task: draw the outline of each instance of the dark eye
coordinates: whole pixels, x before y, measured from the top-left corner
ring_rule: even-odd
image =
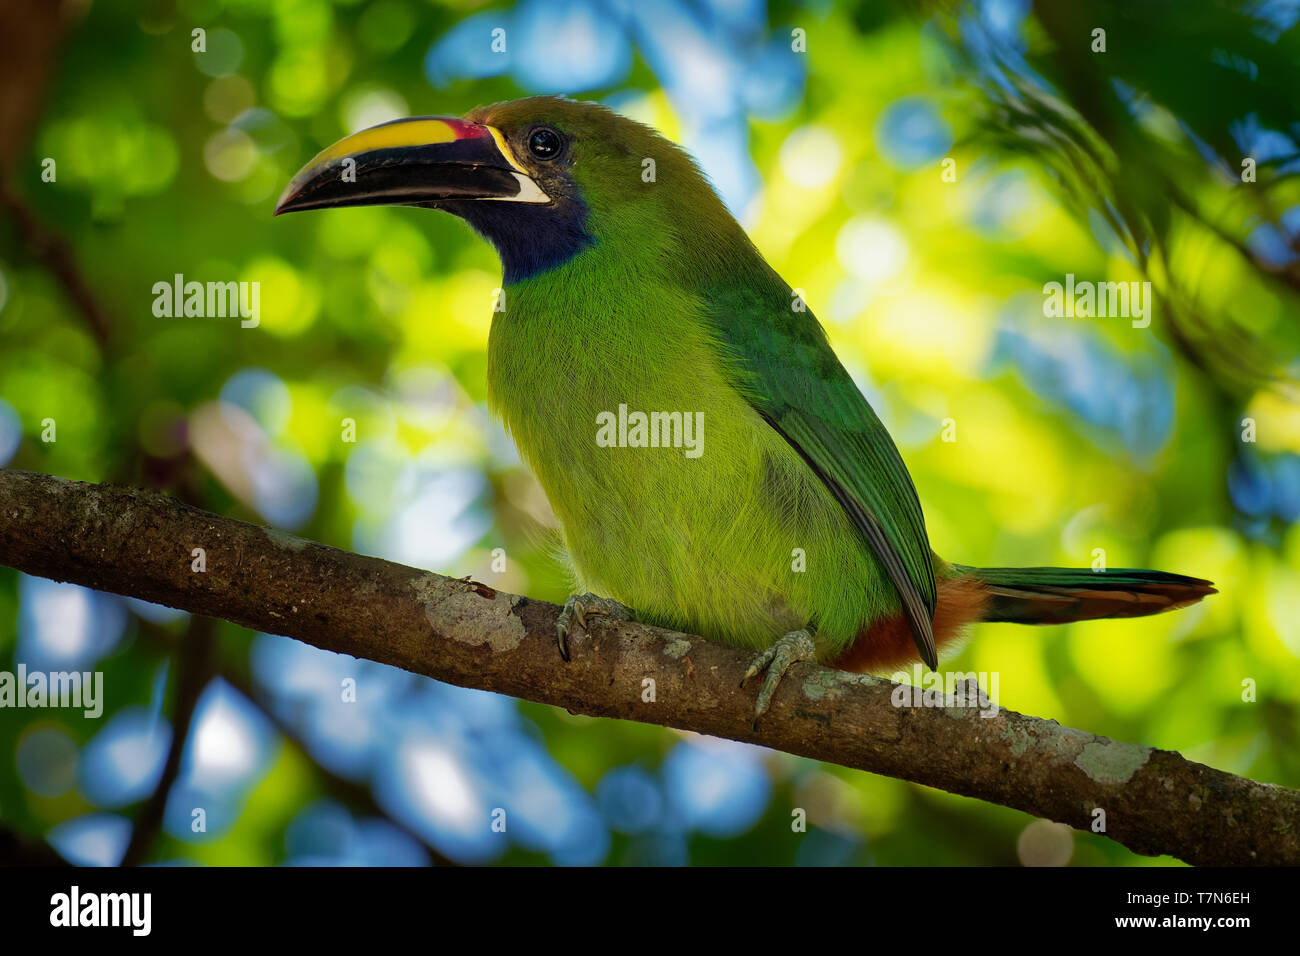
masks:
[[[528,136],[528,148],[532,156],[540,160],[551,160],[559,155],[563,146],[563,139],[559,133],[548,127],[540,127],[533,130]]]

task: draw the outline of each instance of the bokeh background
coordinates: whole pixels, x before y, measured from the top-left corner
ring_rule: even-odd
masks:
[[[895,439],[915,477],[936,551],[964,563],[1073,565],[1150,566],[1213,578],[1223,593],[1176,615],[1040,629],[982,625],[952,668],[996,672],[1001,705],[1271,782],[1300,786],[1300,416],[1296,402],[1300,244],[1300,3],[995,0],[953,4],[647,0],[523,0],[509,4],[415,0],[108,0],[67,4],[12,0],[0,33],[0,464],[73,478],[161,487],[203,507],[347,548],[560,602],[569,590],[546,500],[485,408],[485,348],[499,268],[492,250],[454,219],[420,209],[351,209],[271,220],[275,197],[303,161],[344,134],[402,115],[459,114],[478,104],[544,91],[600,101],[654,125],[689,148],[772,264],[803,294]],[[12,845],[90,865],[135,861],[217,864],[1151,864],[1115,844],[977,801],[743,745],[564,711],[454,687],[222,623],[0,569],[0,669],[102,670],[106,712],[0,710],[0,824]],[[1149,329],[1120,318],[1046,318],[1044,282],[1151,280],[1156,297]],[[260,281],[262,320],[155,317],[152,286],[179,273],[191,281]],[[807,810],[808,832],[791,832],[792,809]],[[492,809],[506,810],[507,832],[492,831]],[[192,832],[193,808],[205,808],[206,832]]]

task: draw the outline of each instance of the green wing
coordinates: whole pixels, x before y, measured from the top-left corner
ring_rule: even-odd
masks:
[[[936,601],[934,567],[920,503],[909,474],[892,439],[831,348],[813,313],[790,311],[790,293],[778,307],[780,293],[769,286],[764,295],[733,286],[707,295],[709,317],[717,334],[730,351],[730,363],[737,385],[754,408],[801,456],[835,496],[869,544],[895,586],[921,657],[931,669],[938,666],[932,624]]]

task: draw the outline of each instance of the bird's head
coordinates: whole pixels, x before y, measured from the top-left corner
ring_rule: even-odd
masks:
[[[382,204],[419,206],[443,210],[461,217],[493,243],[501,256],[507,283],[530,277],[566,262],[590,248],[640,242],[642,250],[659,244],[652,235],[687,248],[707,236],[711,223],[725,229],[736,224],[687,154],[653,130],[602,106],[555,97],[534,97],[477,108],[462,119],[423,116],[394,121],[349,136],[322,151],[294,177],[277,203],[276,214],[311,209]]]

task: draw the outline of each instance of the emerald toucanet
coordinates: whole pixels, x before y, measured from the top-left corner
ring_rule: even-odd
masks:
[[[796,660],[815,660],[851,671],[882,670],[919,658],[935,669],[939,650],[975,620],[1041,624],[1149,614],[1193,603],[1214,590],[1206,580],[1157,571],[970,567],[951,564],[932,553],[916,490],[891,438],[832,350],[819,323],[763,258],[686,153],[651,129],[596,104],[536,96],[477,109],[463,119],[423,117],[395,121],[351,135],[320,153],[287,185],[275,212],[377,204],[425,206],[460,216],[495,246],[503,263],[506,308],[493,317],[488,352],[489,398],[554,507],[582,594],[569,599],[559,624],[560,649],[567,656],[566,631],[592,613],[627,615],[759,652],[748,675],[768,671],[755,710],[762,716],[784,671]]]

